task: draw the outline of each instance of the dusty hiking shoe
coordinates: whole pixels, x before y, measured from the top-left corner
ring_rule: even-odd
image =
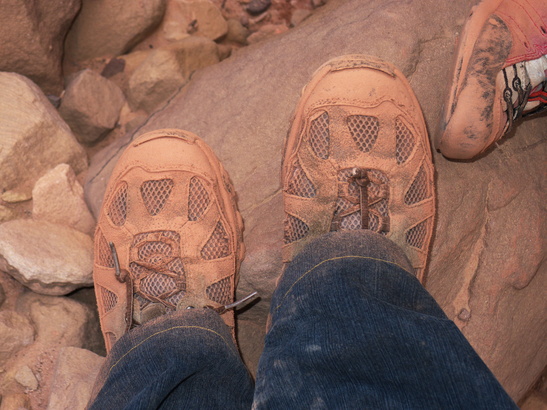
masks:
[[[235,191],[225,170],[210,148],[198,137],[186,131],[167,129],[144,134],[131,143],[119,160],[109,181],[95,234],[94,282],[102,330],[108,352],[121,336],[131,328],[158,316],[179,309],[209,307],[218,311],[228,326],[234,329],[234,313],[224,308],[233,302],[239,267],[244,255],[242,237],[243,223],[236,206]]]
[[[417,277],[422,281],[428,255],[429,244],[433,230],[435,209],[434,174],[428,137],[420,107],[406,79],[395,67],[374,57],[351,55],[329,61],[317,71],[303,91],[286,141],[282,172],[282,181],[285,210],[283,258],[287,263],[311,240],[327,232],[338,230],[368,229],[385,235],[405,251],[416,271]]]
[[[513,122],[521,117],[541,112],[547,108],[547,2],[543,0],[485,0],[472,9],[461,35],[455,61],[453,77],[441,124],[442,134],[435,144],[446,157],[460,159],[469,159],[481,153],[506,133],[511,127]]]

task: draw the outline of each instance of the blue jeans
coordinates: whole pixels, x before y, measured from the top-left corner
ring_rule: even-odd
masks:
[[[322,408],[359,409],[363,408],[516,409],[515,405],[458,329],[413,275],[409,264],[401,249],[383,236],[367,231],[332,232],[315,240],[287,267],[273,295],[270,312],[271,319],[257,373],[256,386],[240,358],[227,328],[216,313],[207,309],[194,309],[166,315],[129,332],[116,343],[99,375],[91,409],[267,408],[272,409]]]

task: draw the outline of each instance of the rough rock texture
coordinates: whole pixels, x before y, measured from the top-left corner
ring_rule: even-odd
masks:
[[[15,353],[22,348],[30,344],[34,341],[34,330],[31,324],[24,316],[12,311],[0,311],[0,366]]]
[[[2,120],[0,124],[0,191],[5,191],[21,185],[27,185],[31,187],[38,178],[51,168],[60,163],[69,163],[77,174],[87,168],[87,158],[83,149],[77,142],[69,128],[39,88],[25,77],[12,73],[0,73],[0,116]]]
[[[76,176],[74,172],[68,164],[60,164],[49,171],[37,181],[32,191],[33,203],[33,218],[69,226],[87,234],[92,235],[95,225],[95,220],[89,210],[84,200],[84,192],[80,183],[76,180]]]
[[[65,47],[66,59],[70,62],[77,62],[103,56],[115,56],[123,54],[149,34],[160,22],[165,10],[165,0],[133,1],[129,2],[122,0],[83,0],[81,10],[67,36]]]
[[[209,0],[166,0],[166,10],[162,22],[154,32],[140,43],[136,48],[138,49],[153,48],[158,48],[173,42],[181,40],[192,34],[205,37],[212,40],[216,40],[225,35],[228,30],[228,26],[218,6],[213,3]]]
[[[128,102],[133,110],[141,109],[150,112],[160,104],[166,101],[174,92],[179,90],[187,81],[191,74],[198,69],[217,63],[219,60],[217,46],[213,41],[205,38],[192,36],[164,48],[153,51],[146,59],[133,73],[129,81]]]
[[[242,267],[239,294],[243,295],[252,290],[258,290],[263,300],[239,316],[239,335],[255,335],[253,340],[240,338],[244,359],[256,367],[260,337],[253,331],[255,323],[264,323],[271,293],[281,269],[281,245],[283,212],[279,179],[282,147],[292,113],[302,88],[316,69],[330,58],[347,53],[371,54],[392,62],[408,77],[422,106],[431,137],[437,132],[455,40],[474,1],[448,2],[425,0],[386,2],[379,0],[332,0],[290,32],[241,50],[235,56],[196,74],[188,85],[161,110],[150,117],[145,125],[97,156],[89,174],[85,195],[94,213],[98,211],[108,175],[127,141],[147,131],[167,127],[183,128],[201,135],[213,148],[232,177],[239,195],[239,206],[245,220],[247,255]],[[435,153],[438,190],[438,219],[426,286],[466,336],[514,399],[519,400],[537,378],[547,362],[546,300],[543,295],[547,277],[543,260],[545,245],[545,187],[542,179],[547,131],[547,117],[523,121],[499,146],[475,161],[461,162],[450,161]]]
[[[74,133],[77,139],[83,143],[91,143],[104,136],[106,132],[114,128],[118,120],[121,109],[125,102],[124,94],[116,84],[91,70],[85,69],[74,75],[67,87],[60,106],[59,112]]]
[[[63,44],[67,31],[80,7],[82,0],[61,0],[57,1],[43,0],[28,1],[12,0],[0,0],[0,37],[2,41],[2,47],[0,47],[0,71],[15,72],[27,76],[42,88],[47,94],[59,94],[62,89],[62,68]]]
[[[47,409],[54,410],[63,409],[84,410],[91,395],[91,391],[96,377],[105,358],[87,350],[73,347],[68,347],[60,350],[60,352],[55,369],[54,377],[49,403]]]
[[[63,295],[83,286],[89,286],[93,285],[92,272],[93,244],[90,237],[70,227],[43,221],[23,220],[12,220],[0,225],[0,269],[8,273],[35,292],[47,295]]]

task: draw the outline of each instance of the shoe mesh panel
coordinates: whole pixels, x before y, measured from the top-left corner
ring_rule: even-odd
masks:
[[[99,286],[101,297],[101,299],[103,303],[104,313],[106,313],[113,309],[116,305],[118,300],[118,296],[109,290],[101,286]]]
[[[96,240],[98,244],[98,249],[95,255],[95,262],[99,265],[105,267],[114,268],[114,262],[111,250],[106,239],[100,230],[98,231]]]
[[[209,260],[216,259],[228,256],[230,253],[230,247],[229,238],[223,225],[221,221],[219,221],[216,226],[214,231],[201,251],[201,255],[204,259]]]
[[[190,181],[189,189],[188,206],[188,219],[191,221],[196,221],[200,219],[208,208],[210,201],[209,195],[207,191],[198,177],[193,177]]]
[[[222,305],[226,305],[232,303],[232,289],[230,276],[223,279],[208,286],[206,290],[206,294],[209,299]]]
[[[360,115],[347,116],[347,126],[360,151],[365,152],[369,152],[375,144],[379,131],[379,121],[376,117]]]
[[[167,298],[166,301],[172,304],[176,307],[177,305],[184,296],[185,294],[185,292],[181,291]]]
[[[322,114],[311,122],[308,133],[308,138],[311,145],[313,151],[319,158],[323,159],[327,159],[329,155],[330,134],[329,133],[329,115],[327,112],[323,112]]]
[[[301,197],[310,198],[315,197],[316,193],[316,188],[304,172],[298,160],[297,159],[293,165],[290,175],[287,192],[288,194],[297,196]]]
[[[122,226],[125,222],[127,214],[128,203],[127,196],[127,185],[124,181],[116,190],[112,197],[112,199],[108,208],[107,214],[110,219],[114,225],[118,226]]]
[[[174,183],[172,179],[164,179],[160,180],[151,180],[143,182],[141,186],[141,195],[148,212],[152,215],[157,215],[163,208],[171,193]]]
[[[142,279],[140,283],[140,288],[141,292],[145,295],[158,296],[176,289],[176,283],[175,279],[160,273],[154,272]]]
[[[431,197],[431,193],[427,182],[427,176],[422,165],[414,180],[408,190],[405,194],[404,201],[406,205],[412,205]]]
[[[430,221],[430,219],[426,219],[408,230],[406,233],[406,242],[411,246],[417,248],[422,249],[427,235]]]
[[[308,234],[309,228],[307,224],[301,220],[287,213],[284,222],[284,243],[287,244],[294,242],[303,238]]]
[[[415,139],[412,133],[408,127],[398,117],[395,122],[396,132],[396,159],[398,164],[401,164],[407,161],[414,149],[415,143]]]
[[[171,245],[167,243],[159,241],[152,241],[144,243],[139,249],[138,252],[138,256],[140,260],[146,261],[152,263],[156,263],[160,261],[165,257],[170,257],[173,251]]]

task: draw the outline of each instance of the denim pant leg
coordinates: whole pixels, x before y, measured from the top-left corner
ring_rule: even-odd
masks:
[[[254,385],[251,377],[240,357],[229,330],[217,313],[209,309],[192,309],[165,315],[127,333],[115,344],[100,372],[95,386],[90,408],[103,410],[108,409],[249,409],[252,401]]]
[[[351,409],[374,408],[499,409],[517,408],[504,390],[455,325],[444,313],[415,277],[408,273],[410,267],[401,249],[381,235],[365,231],[330,233],[314,241],[287,267],[273,296],[270,313],[271,325],[265,340],[265,349],[259,363],[253,407],[257,409],[338,408]]]

